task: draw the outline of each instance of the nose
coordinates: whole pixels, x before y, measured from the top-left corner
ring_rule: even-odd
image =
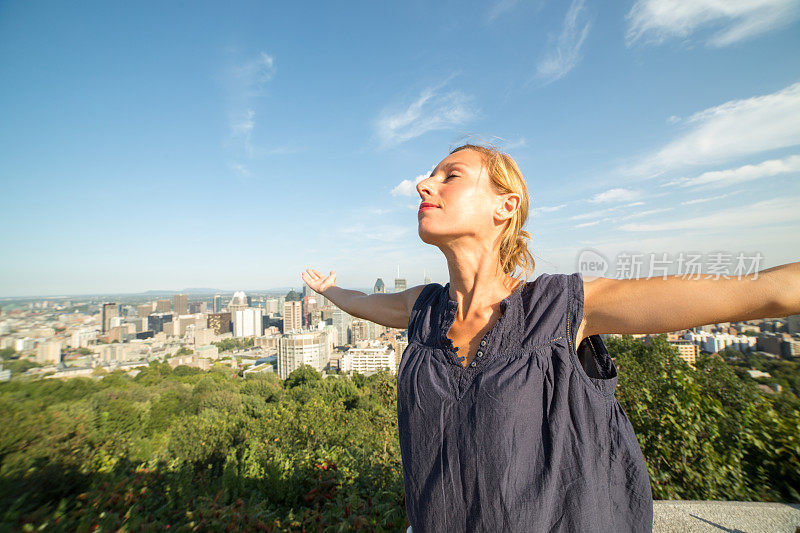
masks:
[[[417,183],[416,188],[420,196],[424,201],[424,199],[432,196],[432,192],[430,188],[430,175]]]

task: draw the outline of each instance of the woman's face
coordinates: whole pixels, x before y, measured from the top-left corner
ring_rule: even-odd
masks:
[[[495,218],[496,211],[503,203],[502,198],[491,189],[488,175],[480,153],[469,148],[449,155],[436,166],[430,176],[417,184],[417,190],[421,199],[418,214],[418,232],[423,242],[435,245],[451,241],[455,238],[469,236],[479,239],[491,239],[501,230],[506,218]],[[438,207],[425,207],[426,202]]]

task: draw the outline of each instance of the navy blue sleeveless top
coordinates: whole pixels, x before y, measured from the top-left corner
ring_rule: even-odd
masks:
[[[408,324],[408,344],[402,355],[397,377],[397,409],[407,514],[414,533],[453,531],[652,531],[652,495],[646,464],[630,422],[614,395],[617,379],[616,368],[600,336],[590,335],[575,349],[575,334],[583,314],[584,296],[582,273],[567,274],[542,274],[532,282],[522,282],[500,304],[502,316],[483,337],[473,362],[465,368],[447,334],[455,319],[459,304],[449,297],[449,284],[431,283],[424,288],[413,307]]]

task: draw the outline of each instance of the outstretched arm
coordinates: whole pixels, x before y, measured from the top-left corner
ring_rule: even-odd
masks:
[[[636,279],[584,278],[584,315],[576,336],[577,344],[590,335],[605,333],[630,334],[660,334],[715,323],[740,321],[800,314],[800,261],[774,267],[738,278],[702,279],[685,279],[680,276],[674,276]]]
[[[335,286],[335,272],[331,271],[330,275],[326,277],[315,270],[307,269],[302,275],[303,279],[312,289],[328,298],[338,307],[350,315],[392,328],[404,329],[408,327],[411,308],[425,285],[419,285],[398,293],[384,293],[366,294],[360,291],[345,289]]]

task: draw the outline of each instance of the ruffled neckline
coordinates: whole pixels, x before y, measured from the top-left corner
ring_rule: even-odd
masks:
[[[459,306],[458,302],[450,298],[449,293],[449,288],[450,284],[448,281],[443,288],[443,297],[441,300],[444,304],[445,308],[441,319],[439,336],[447,349],[446,352],[453,362],[464,368],[462,363],[466,356],[457,354],[458,349],[453,343],[447,334],[455,320]],[[506,297],[499,302],[501,311],[501,315],[493,326],[484,336],[482,340],[489,340],[502,326],[509,313],[508,314],[509,305],[514,305],[519,302],[523,288],[529,283],[525,280],[520,280],[514,290]]]

